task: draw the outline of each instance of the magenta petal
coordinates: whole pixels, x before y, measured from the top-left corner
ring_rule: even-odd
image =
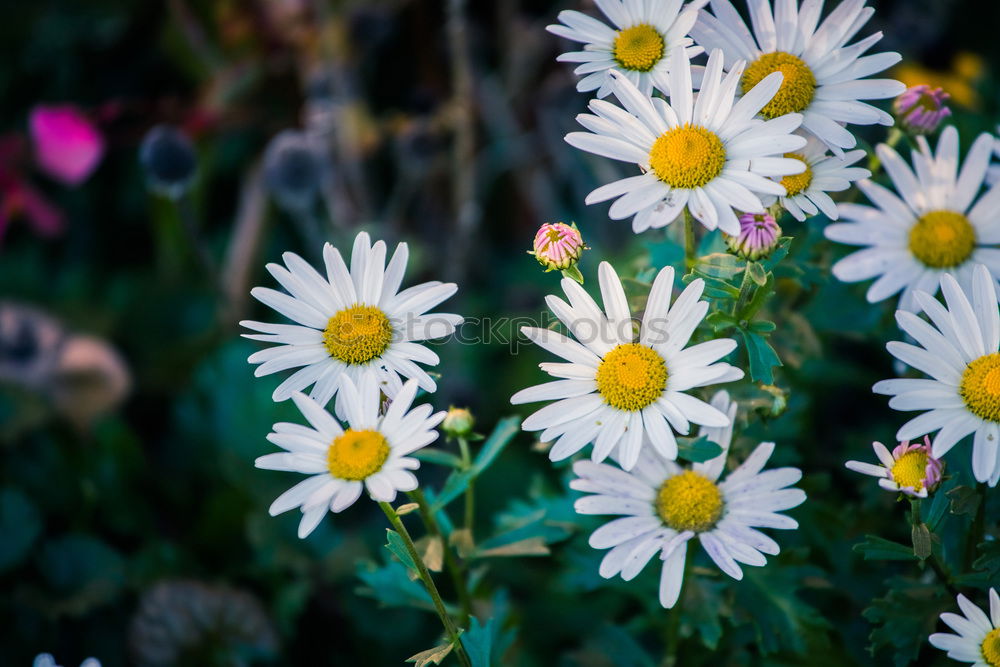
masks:
[[[70,106],[60,106],[46,107],[38,106],[31,111],[29,119],[30,130],[34,144],[36,161],[40,169],[54,179],[68,185],[78,185],[88,178],[100,162],[104,151],[104,140],[97,128],[77,108]]]

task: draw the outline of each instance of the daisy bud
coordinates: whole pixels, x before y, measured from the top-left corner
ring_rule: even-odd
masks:
[[[920,135],[933,133],[944,119],[950,116],[952,112],[944,103],[951,97],[941,88],[933,88],[928,85],[923,84],[909,88],[894,100],[893,110],[899,123],[904,130],[912,134]]]
[[[466,408],[457,408],[452,406],[449,409],[442,423],[442,429],[448,437],[460,438],[469,436],[472,432],[475,421],[474,417],[470,411]]]
[[[754,261],[767,257],[777,247],[782,231],[775,219],[770,213],[756,214],[745,213],[739,217],[741,230],[739,236],[731,236],[724,233],[724,238],[731,253],[743,259]]]
[[[547,272],[554,270],[573,271],[583,252],[587,247],[584,243],[581,235],[575,224],[571,225],[560,222],[543,224],[534,237],[533,250],[528,253],[534,255]]]
[[[173,199],[177,199],[187,191],[194,178],[197,167],[197,155],[191,139],[179,129],[165,125],[160,125],[151,129],[145,136],[140,147],[139,160],[146,172],[149,184],[153,190]]]

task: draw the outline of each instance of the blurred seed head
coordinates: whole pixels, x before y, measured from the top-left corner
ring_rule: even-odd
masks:
[[[191,139],[179,129],[169,125],[159,125],[152,128],[145,136],[140,147],[140,162],[146,173],[150,188],[159,193],[175,200],[186,193],[194,179],[197,169],[197,154]]]
[[[318,196],[322,182],[323,160],[315,148],[314,143],[306,133],[295,130],[285,130],[275,136],[267,147],[264,158],[265,181],[272,195],[280,206],[290,212],[301,212],[310,208]]]
[[[249,664],[253,658],[265,657],[273,653],[277,646],[276,633],[260,602],[251,594],[231,587],[188,580],[167,580],[157,584],[142,596],[129,630],[129,646],[135,663],[141,667],[160,667],[195,664],[220,664],[238,666]]]
[[[936,131],[943,120],[951,115],[951,109],[945,105],[950,96],[941,88],[933,88],[925,83],[909,88],[894,100],[893,108],[897,121],[904,130],[912,134],[930,134]]]
[[[36,656],[31,667],[60,667],[56,662],[53,656],[46,653]],[[101,667],[101,663],[96,659],[91,657],[84,660],[80,665],[80,667]]]
[[[125,398],[131,388],[131,377],[127,366],[117,351],[105,341],[94,337],[69,333],[58,320],[35,308],[10,302],[0,302],[0,381],[45,397],[57,413],[81,429],[88,428],[96,418],[111,411]]]
[[[777,247],[782,231],[773,216],[769,213],[757,214],[745,213],[739,217],[741,229],[739,236],[732,236],[724,234],[726,244],[731,253],[743,259],[754,261],[767,257]]]

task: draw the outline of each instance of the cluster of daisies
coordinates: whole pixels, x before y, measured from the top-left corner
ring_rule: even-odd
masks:
[[[857,37],[874,12],[863,0],[843,0],[823,18],[823,0],[747,0],[750,26],[729,0],[595,0],[605,20],[564,10],[549,31],[584,46],[558,59],[577,64],[578,90],[597,94],[577,120],[586,131],[568,133],[565,141],[583,151],[637,166],[637,173],[598,187],[586,199],[588,205],[611,200],[609,218],[631,219],[634,233],[665,227],[681,217],[724,232],[729,248],[753,260],[753,249],[781,235],[773,217],[781,208],[800,221],[820,213],[837,222],[825,228],[827,239],[863,248],[836,263],[832,273],[843,282],[875,279],[866,296],[871,303],[899,294],[898,323],[911,342],[890,343],[890,353],[927,377],[880,381],[873,390],[892,396],[891,408],[921,412],[899,429],[894,450],[874,442],[879,465],[853,461],[847,467],[877,477],[882,488],[924,498],[943,478],[942,456],[970,433],[975,479],[995,487],[1000,479],[1000,324],[996,287],[1000,266],[1000,187],[988,175],[996,140],[987,133],[977,138],[962,161],[956,128],[945,127],[934,151],[926,138],[948,114],[942,92],[922,85],[908,91],[896,80],[871,77],[900,61],[898,53],[868,53],[882,33]],[[722,483],[718,482],[728,449],[735,407],[722,392],[707,404],[687,391],[742,378],[743,372],[721,361],[736,345],[731,339],[712,340],[685,347],[709,307],[700,297],[705,285],[694,279],[671,304],[675,273],[666,268],[655,278],[640,325],[634,329],[620,282],[609,264],[600,265],[602,309],[575,283],[563,280],[566,300],[551,295],[548,305],[574,338],[539,329],[524,330],[526,336],[565,361],[540,366],[556,380],[516,393],[512,402],[554,401],[525,420],[524,429],[540,431],[554,461],[569,457],[591,443],[591,462],[575,462],[573,487],[590,494],[577,502],[580,513],[624,515],[593,533],[591,545],[608,551],[600,574],[632,579],[656,553],[664,562],[659,598],[667,608],[678,600],[688,539],[697,535],[709,556],[727,575],[741,577],[740,563],[760,566],[778,546],[757,527],[792,528],[795,522],[779,513],[804,501],[801,491],[785,488],[800,478],[794,468],[760,472],[774,445],[763,444]],[[897,98],[893,109],[917,144],[909,164],[887,143],[875,150],[896,191],[874,184],[869,170],[854,165],[865,156],[849,126],[894,124],[893,116],[866,101]],[[678,465],[676,434],[687,434],[693,422],[724,448],[721,458],[686,469]],[[995,593],[992,626],[965,610],[984,633],[975,660],[1000,665]],[[855,183],[872,204],[835,203],[829,193],[848,190]],[[958,639],[935,634],[935,645],[952,649]],[[702,67],[690,62],[707,53]]]

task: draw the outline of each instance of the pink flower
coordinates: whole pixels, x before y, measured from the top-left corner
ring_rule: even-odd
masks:
[[[934,132],[943,120],[951,115],[951,110],[945,105],[950,96],[940,88],[933,88],[927,85],[919,85],[909,88],[894,100],[893,109],[899,121],[903,128],[914,134],[929,134]]]
[[[880,462],[879,465],[856,461],[848,461],[845,465],[849,470],[879,478],[878,483],[884,489],[895,492],[900,492],[913,497],[924,498],[939,485],[943,477],[943,462],[931,456],[931,444],[929,436],[925,436],[923,444],[912,443],[908,441],[901,442],[891,452],[881,443],[873,441],[873,449]]]
[[[739,221],[741,230],[739,236],[724,235],[724,239],[731,252],[741,258],[753,261],[767,257],[777,247],[782,231],[776,222],[773,216],[768,213],[758,214],[745,213],[739,217]]]
[[[87,179],[98,165],[104,153],[104,139],[95,126],[77,108],[70,106],[38,106],[31,111],[29,119],[30,131],[34,144],[36,161],[40,169],[54,179],[68,185],[78,185]]]
[[[580,233],[576,227],[559,222],[552,224],[547,223],[541,226],[534,238],[532,254],[547,271],[569,269],[575,265],[586,248]]]

